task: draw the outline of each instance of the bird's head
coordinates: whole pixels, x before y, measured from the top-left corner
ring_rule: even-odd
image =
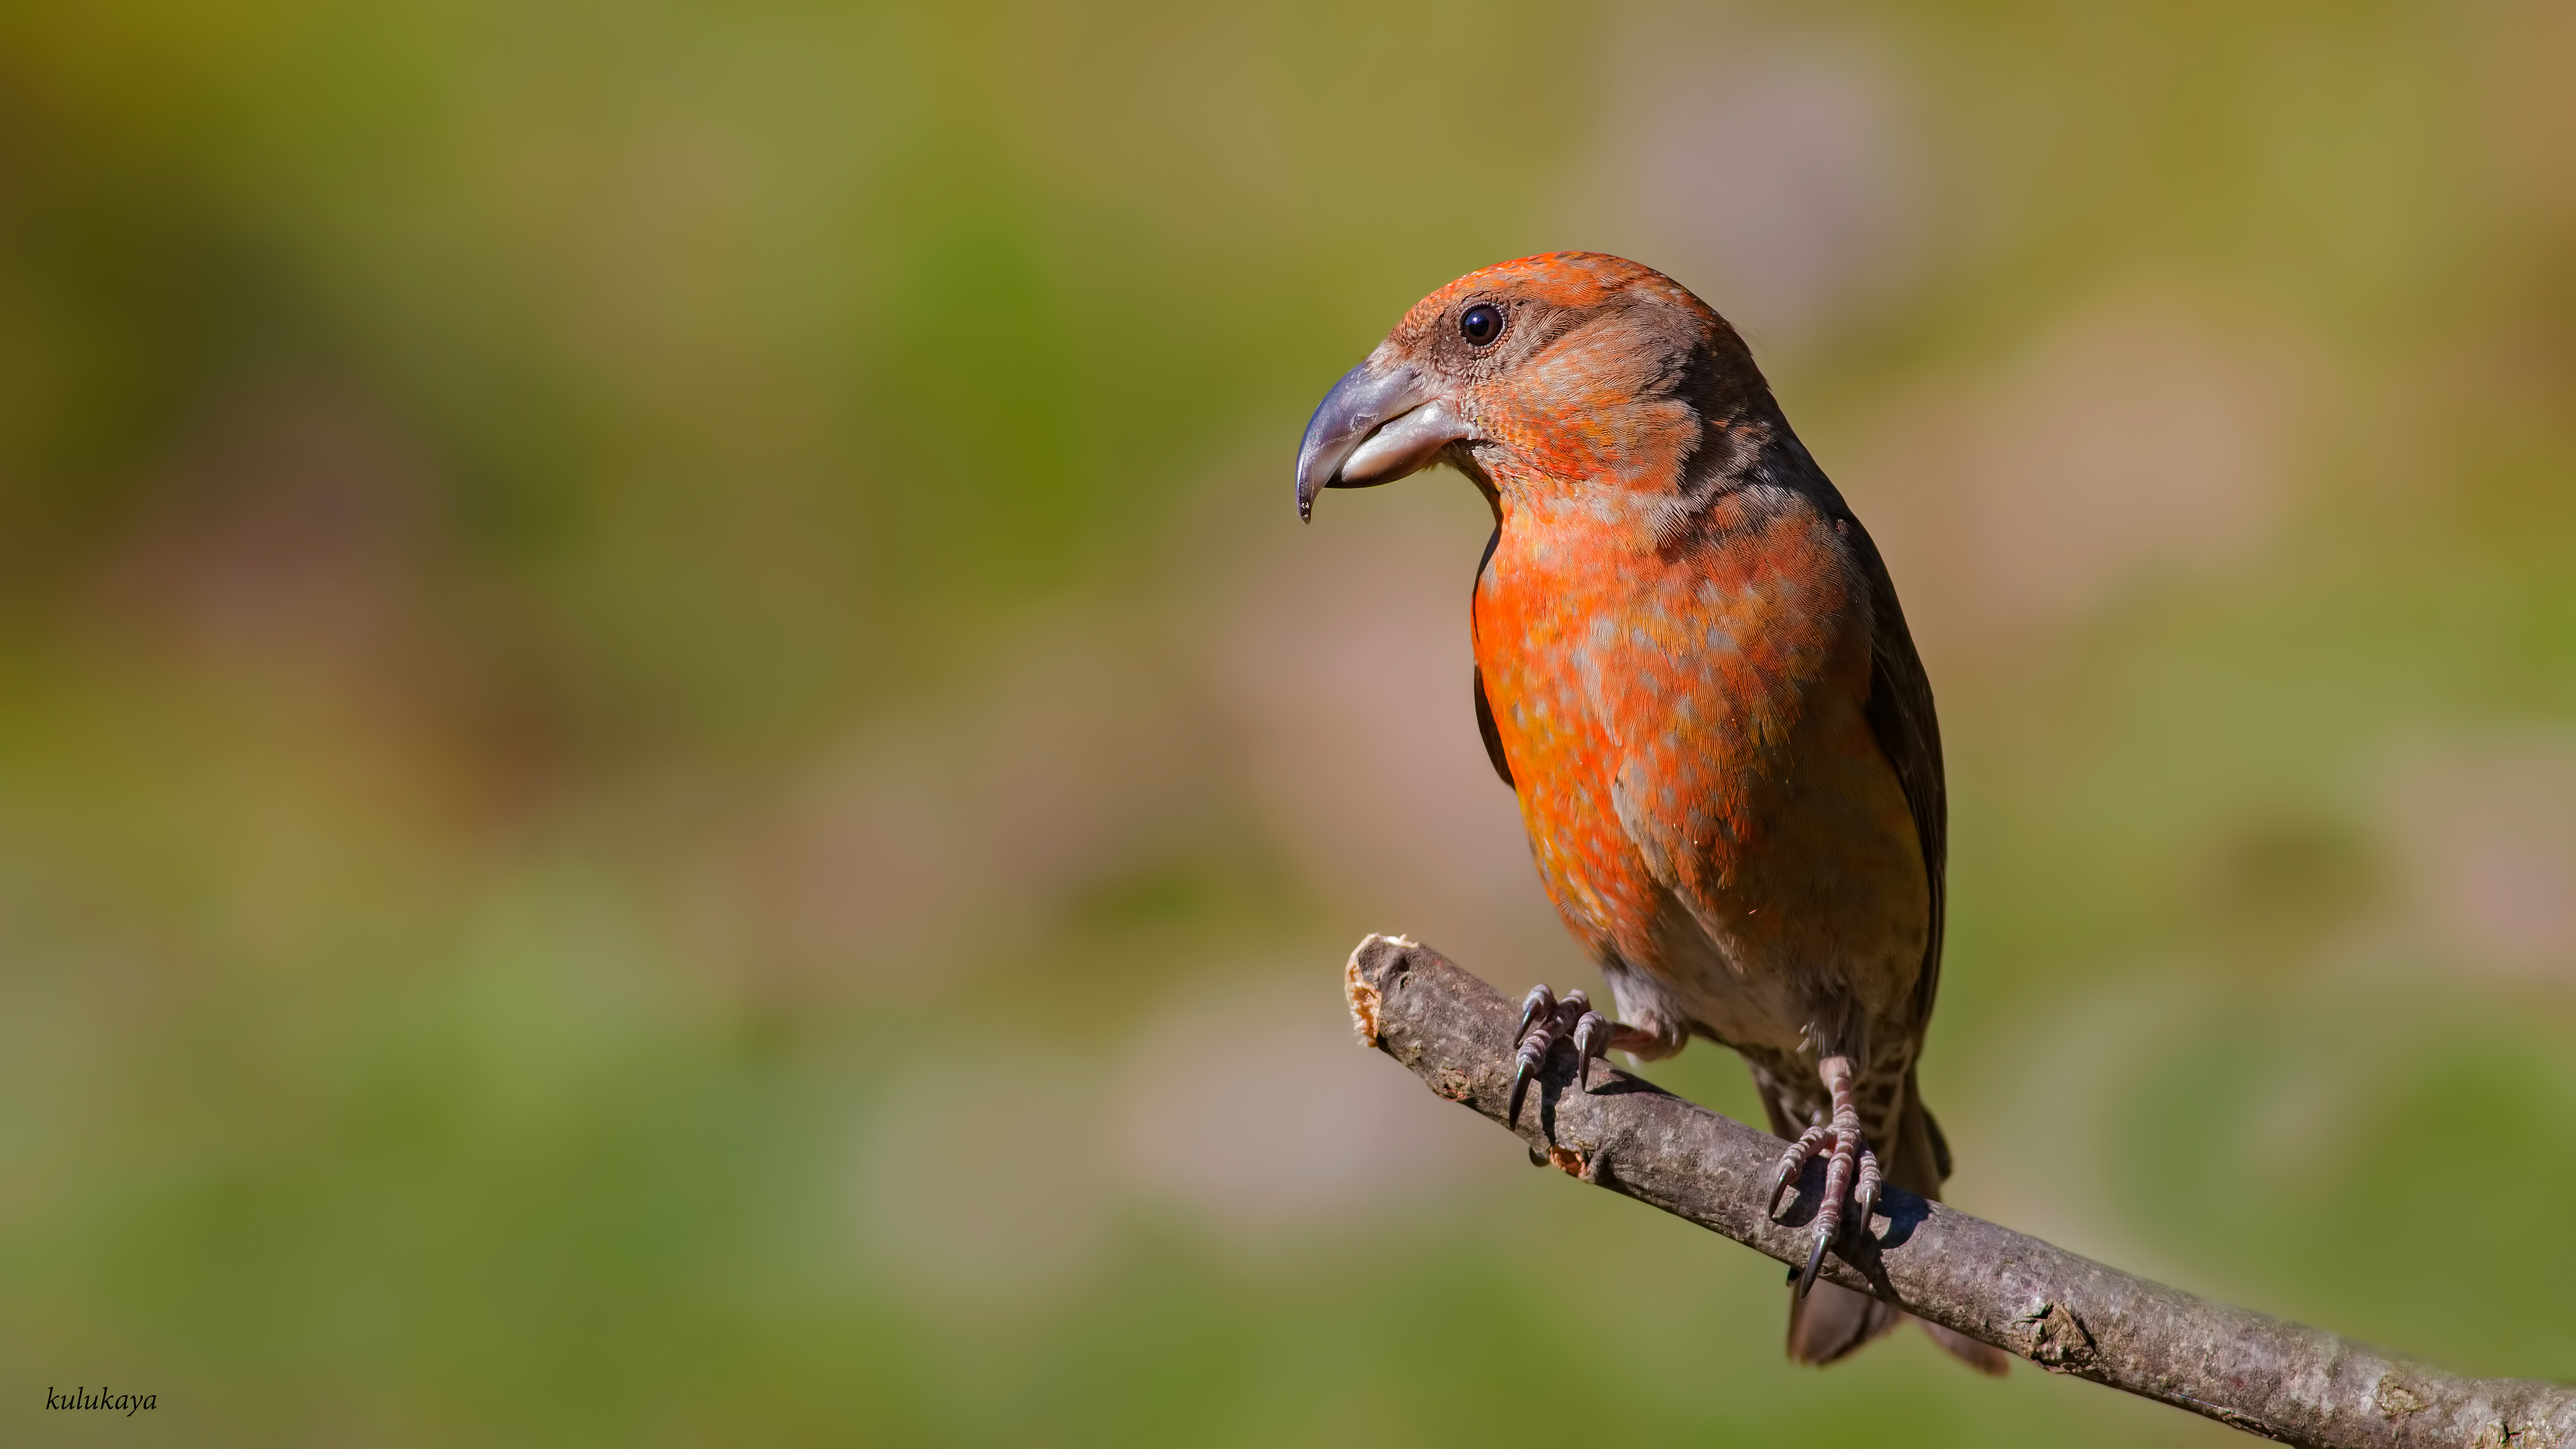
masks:
[[[1305,432],[1297,467],[1297,502],[1304,518],[1321,488],[1376,486],[1449,460],[1494,498],[1527,489],[1570,491],[1608,488],[1668,495],[1742,456],[1772,430],[1777,411],[1744,343],[1724,320],[1681,285],[1648,267],[1600,253],[1549,253],[1492,266],[1458,279],[1417,303],[1371,355],[1342,378],[1320,404]]]

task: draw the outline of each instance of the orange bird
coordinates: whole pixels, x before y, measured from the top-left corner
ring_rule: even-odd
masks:
[[[1741,1053],[1786,1150],[1773,1187],[1772,1210],[1810,1158],[1828,1163],[1812,1253],[1793,1290],[1787,1349],[1797,1361],[1829,1363],[1893,1326],[1902,1312],[1815,1276],[1847,1222],[1865,1232],[1884,1177],[1933,1199],[1950,1170],[1948,1148],[1916,1089],[1916,1065],[1936,991],[1944,930],[1944,772],[1931,691],[1885,565],[1867,532],[1791,429],[1741,338],[1701,299],[1655,270],[1604,254],[1554,252],[1475,271],[1425,298],[1323,399],[1304,436],[1296,478],[1301,517],[1323,487],[1372,487],[1447,461],[1481,489],[1497,520],[1475,580],[1471,612],[1477,721],[1496,770],[1515,790],[1543,886],[1608,983],[1619,1021],[1539,985],[1526,1001],[1511,1112],[1551,1050],[1568,1043],[1582,1068],[1612,1047],[1652,1060],[1673,1054],[1695,1033]],[[2003,1372],[2001,1352],[1925,1323],[1943,1346],[1983,1370]]]

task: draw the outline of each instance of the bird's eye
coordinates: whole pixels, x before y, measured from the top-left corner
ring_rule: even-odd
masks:
[[[1461,335],[1472,345],[1480,347],[1492,342],[1502,330],[1503,320],[1499,310],[1491,305],[1479,304],[1468,309],[1461,315],[1458,324]]]

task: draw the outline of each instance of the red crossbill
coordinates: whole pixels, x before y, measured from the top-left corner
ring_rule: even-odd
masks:
[[[1839,1359],[1905,1315],[1814,1276],[1846,1225],[1866,1233],[1883,1178],[1935,1198],[1951,1164],[1915,1070],[1937,989],[1943,934],[1946,801],[1934,699],[1885,565],[1866,530],[1791,429],[1741,338],[1702,300],[1657,271],[1607,255],[1556,252],[1466,275],[1422,300],[1325,398],[1305,433],[1296,478],[1301,517],[1322,488],[1376,486],[1445,461],[1479,487],[1496,519],[1473,589],[1474,709],[1493,767],[1516,792],[1543,887],[1606,980],[1619,1020],[1540,985],[1527,1001],[1511,1110],[1550,1051],[1570,1045],[1581,1067],[1610,1048],[1660,1059],[1702,1035],[1743,1055],[1777,1135],[1792,1139],[1772,1189],[1773,1211],[1809,1159],[1828,1163],[1811,1254],[1792,1294],[1788,1352],[1802,1362]],[[1926,1324],[1942,1345],[1983,1370],[2002,1372],[2001,1352]]]

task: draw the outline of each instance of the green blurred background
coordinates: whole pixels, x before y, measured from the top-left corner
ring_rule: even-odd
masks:
[[[1804,435],[1883,540],[1940,690],[1954,786],[1953,943],[1924,1082],[1958,1149],[1957,1203],[2136,1271],[2483,1373],[2576,1377],[2576,16],[2560,3],[2289,3],[1071,7],[146,0],[0,7],[0,1425],[10,1442],[357,1444],[2239,1443],[2185,1415],[2029,1370],[1980,1381],[1909,1333],[1823,1375],[1785,1364],[1775,1264],[1548,1171],[1347,1038],[1338,967],[1362,931],[1408,930],[1508,987],[1584,980],[1472,732],[1464,613],[1483,507],[1446,473],[1292,515],[1291,456],[1308,408],[1417,296],[1471,267],[1549,247],[1612,249],[1665,267],[1743,325]],[[1758,1121],[1737,1062],[1704,1044],[1654,1075]],[[44,1388],[106,1384],[158,1396],[134,1421],[39,1410]]]

